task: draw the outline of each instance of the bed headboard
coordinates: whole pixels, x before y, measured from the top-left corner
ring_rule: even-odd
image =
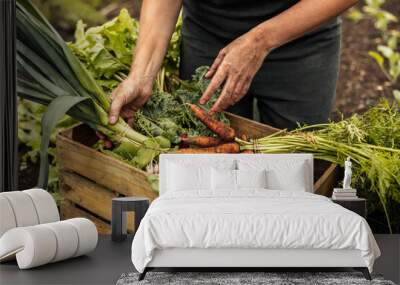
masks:
[[[168,163],[188,163],[198,165],[211,165],[221,160],[228,160],[237,161],[238,159],[246,161],[257,161],[261,160],[262,162],[267,164],[272,163],[276,163],[276,161],[286,160],[300,162],[304,161],[309,173],[307,178],[308,192],[313,192],[313,155],[302,153],[300,154],[160,154],[160,181],[159,190],[161,195],[167,192],[168,170]]]

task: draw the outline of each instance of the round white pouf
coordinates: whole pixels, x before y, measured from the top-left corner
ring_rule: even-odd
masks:
[[[62,260],[67,259],[74,256],[78,248],[78,241],[79,239],[78,234],[71,224],[64,221],[62,222],[58,222],[43,224],[43,226],[48,228],[52,230],[56,237],[57,247],[57,252],[51,262],[56,262]]]
[[[6,232],[10,229],[14,228],[17,226],[13,210],[8,199],[0,195],[0,237]]]
[[[39,224],[38,215],[32,200],[29,195],[21,191],[12,191],[10,192],[6,192],[0,193],[0,196],[5,197],[9,202],[14,214],[16,222],[16,227],[22,227],[35,225]]]
[[[30,189],[22,191],[22,192],[29,195],[33,202],[39,219],[39,224],[55,222],[60,220],[59,213],[55,201],[49,192],[42,189]]]
[[[97,245],[98,239],[98,233],[96,227],[93,222],[85,218],[75,218],[64,221],[71,224],[76,229],[78,234],[79,240],[78,248],[74,256],[79,256],[87,253],[95,249]]]

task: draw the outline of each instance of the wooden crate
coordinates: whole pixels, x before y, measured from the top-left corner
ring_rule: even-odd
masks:
[[[90,147],[98,140],[94,131],[85,125],[80,125],[59,133],[57,137],[57,154],[60,168],[59,173],[61,194],[64,200],[60,207],[63,218],[69,218],[83,216],[93,220],[101,233],[109,233],[111,216],[111,198],[121,196],[143,196],[153,200],[158,196],[151,188],[147,178],[147,173],[130,165],[98,151]],[[338,179],[338,166],[324,161],[314,160],[314,191],[318,194],[330,196],[333,188],[336,184]],[[253,138],[259,138],[278,131],[278,129],[232,114],[227,114],[233,127],[239,136],[245,134]],[[131,230],[133,223],[133,216],[128,217]]]

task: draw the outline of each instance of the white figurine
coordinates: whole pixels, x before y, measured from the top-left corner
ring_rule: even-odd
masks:
[[[350,160],[350,158],[349,156],[345,162],[344,180],[343,181],[343,189],[351,189],[351,183],[352,169],[351,171],[352,164]]]

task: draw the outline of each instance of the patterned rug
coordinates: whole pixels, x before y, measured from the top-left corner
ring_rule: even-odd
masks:
[[[227,285],[245,285],[249,284],[284,285],[313,284],[330,285],[356,285],[360,284],[377,285],[396,285],[392,281],[384,280],[382,276],[372,274],[373,280],[371,281],[366,280],[361,273],[357,272],[148,272],[144,280],[138,281],[139,273],[133,273],[123,274],[117,282],[117,285],[134,285],[138,284],[143,285],[150,284],[165,285],[163,284],[175,285],[198,284]]]

